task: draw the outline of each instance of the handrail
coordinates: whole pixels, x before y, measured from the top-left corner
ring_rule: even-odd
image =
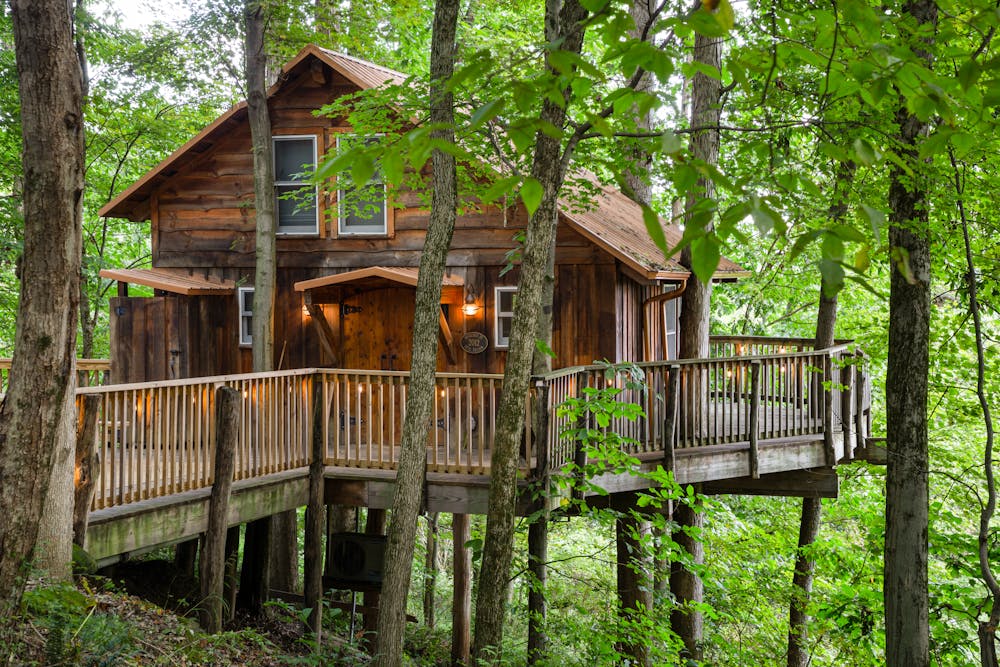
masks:
[[[105,384],[109,380],[111,363],[109,359],[94,359],[85,358],[76,360],[77,387],[85,387]],[[13,358],[0,358],[0,394],[8,391]]]
[[[313,397],[321,398],[321,428],[326,465],[394,470],[397,465],[409,382],[408,371],[309,368],[82,388],[77,391],[78,410],[83,410],[85,396],[100,396],[95,442],[102,464],[93,507],[108,507],[210,485],[214,459],[214,389],[222,383],[236,388],[242,396],[241,427],[236,458],[237,480],[305,466],[312,460]],[[755,444],[793,436],[822,440],[829,451],[832,434],[841,428],[847,440],[864,408],[865,377],[851,365],[847,343],[820,350],[638,363],[647,390],[634,389],[620,377],[607,378],[601,365],[577,366],[536,377],[525,407],[525,431],[519,465],[526,475],[560,467],[578,458],[575,444],[558,436],[570,425],[555,410],[569,397],[587,398],[583,388],[615,386],[616,400],[638,403],[645,414],[633,423],[621,419],[609,426],[631,441],[626,452],[672,462],[672,451],[741,443],[756,454]],[[427,444],[427,470],[445,473],[489,475],[503,376],[498,374],[438,373]],[[534,411],[541,407],[549,414],[542,432],[533,433]],[[535,405],[535,393],[545,401],[544,407]],[[668,420],[666,405],[677,410]]]

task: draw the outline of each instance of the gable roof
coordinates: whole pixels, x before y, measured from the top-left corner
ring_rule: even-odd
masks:
[[[666,258],[649,237],[643,219],[641,207],[617,189],[600,184],[593,175],[587,175],[599,191],[586,208],[574,203],[566,196],[560,197],[560,214],[567,225],[616,258],[641,278],[647,280],[677,280],[686,278],[690,273],[674,258]],[[230,109],[100,209],[99,215],[103,217],[120,217],[135,221],[150,219],[150,197],[157,186],[209,149],[234,127],[247,120],[247,106],[245,100]],[[282,76],[268,89],[268,97],[273,96],[284,84],[286,75],[310,57],[317,59],[362,89],[402,84],[407,80],[404,74],[358,58],[310,44],[305,47],[282,68]],[[715,275],[716,279],[733,279],[748,276],[749,272],[723,256]],[[661,220],[669,247],[675,246],[682,236],[681,228]]]

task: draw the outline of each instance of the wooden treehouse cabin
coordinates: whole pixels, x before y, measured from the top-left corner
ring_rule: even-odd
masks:
[[[359,214],[338,205],[349,185],[330,183],[309,190],[302,204],[281,197],[304,187],[300,172],[353,133],[343,119],[316,116],[315,109],[356,90],[405,81],[400,73],[310,45],[288,64],[269,93],[275,167],[278,260],[274,373],[250,374],[255,232],[251,143],[245,103],[232,108],[103,208],[102,215],[152,224],[152,268],[104,270],[102,276],[119,282],[111,307],[111,385],[79,390],[99,397],[94,440],[101,462],[86,546],[100,562],[198,536],[205,528],[215,449],[214,390],[222,384],[238,389],[242,402],[230,522],[244,522],[306,504],[310,462],[323,456],[326,502],[382,509],[391,505],[408,381],[416,276],[429,215],[416,192],[390,191],[375,179]],[[852,457],[867,427],[867,384],[846,345],[816,351],[805,339],[713,338],[710,359],[676,360],[676,318],[687,271],[648,240],[640,208],[615,188],[600,187],[590,203],[562,202],[557,233],[553,343],[556,371],[537,379],[525,410],[528,425],[540,409],[547,417],[541,430],[528,429],[522,459],[524,487],[536,476],[581,459],[578,445],[559,436],[566,425],[554,407],[585,389],[623,382],[591,364],[596,360],[639,363],[645,376],[647,391],[623,390],[619,399],[641,403],[644,417],[610,426],[632,439],[627,447],[645,470],[664,465],[683,483],[703,483],[705,491],[832,496],[837,489],[833,466]],[[426,509],[466,514],[485,512],[494,432],[518,272],[502,270],[528,215],[521,204],[505,209],[487,205],[458,217],[443,284],[436,403],[427,449]],[[618,498],[627,498],[650,483],[639,476],[608,474],[595,480]],[[747,274],[724,258],[715,279],[729,282]],[[130,284],[153,289],[153,296],[131,296]],[[677,228],[667,227],[668,241],[680,238]]]

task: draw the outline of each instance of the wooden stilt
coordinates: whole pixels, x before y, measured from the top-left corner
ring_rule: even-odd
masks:
[[[425,569],[423,603],[424,624],[429,628],[434,629],[436,612],[435,595],[437,576],[438,541],[438,513],[427,513],[427,525],[425,559]]]
[[[373,610],[363,616],[365,639],[369,646],[375,646],[372,640],[377,630],[380,593],[374,591],[364,592],[363,605]],[[384,535],[386,523],[386,510],[369,508],[366,521],[365,534],[370,535]]]
[[[239,546],[241,534],[241,526],[237,525],[229,528],[226,535],[225,552],[225,572],[223,594],[223,604],[224,622],[232,621],[234,617],[236,596],[239,580],[238,568],[239,552]]]
[[[454,514],[452,521],[454,565],[453,563],[454,581],[452,620],[452,666],[463,667],[470,664],[471,646],[471,601],[472,579],[472,553],[465,545],[470,540],[470,517],[466,514]]]
[[[305,606],[311,610],[308,621],[308,626],[315,636],[317,650],[320,646],[322,618],[322,537],[325,521],[323,500],[324,482],[324,444],[322,419],[323,413],[323,401],[322,392],[314,391],[312,419],[312,446],[309,476],[309,498],[306,512],[304,565],[305,569],[304,584]]]
[[[101,397],[97,395],[85,395],[82,400],[83,406],[78,420],[76,451],[76,472],[73,523],[73,542],[84,548],[90,508],[94,495],[96,479],[100,472],[99,458],[95,450],[97,420],[101,402]]]
[[[264,603],[269,599],[270,583],[269,571],[270,549],[270,516],[246,524],[244,542],[243,561],[240,578],[240,584],[236,602],[237,608],[245,611],[252,616],[261,616],[264,611]]]
[[[193,578],[195,574],[198,554],[199,539],[192,539],[175,545],[174,563],[176,571],[184,577]]]
[[[216,389],[216,449],[214,479],[209,507],[208,527],[204,537],[200,566],[201,603],[199,607],[200,624],[207,632],[214,633],[221,631],[225,566],[225,545],[228,528],[229,502],[234,470],[234,457],[239,428],[240,397],[238,391],[226,386]]]

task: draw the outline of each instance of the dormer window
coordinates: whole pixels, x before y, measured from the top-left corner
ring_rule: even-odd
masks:
[[[309,184],[307,174],[315,169],[317,158],[316,136],[285,136],[273,137],[273,143],[275,182],[277,233],[286,235],[317,234],[319,230],[318,223],[318,195],[317,186]]]
[[[338,191],[338,236],[364,235],[383,236],[388,235],[388,217],[386,197],[386,188],[378,167],[367,184],[357,187],[346,174],[339,179],[340,187]],[[364,138],[351,135],[344,135],[337,138],[338,151],[354,142],[374,143],[379,140],[373,136]]]

